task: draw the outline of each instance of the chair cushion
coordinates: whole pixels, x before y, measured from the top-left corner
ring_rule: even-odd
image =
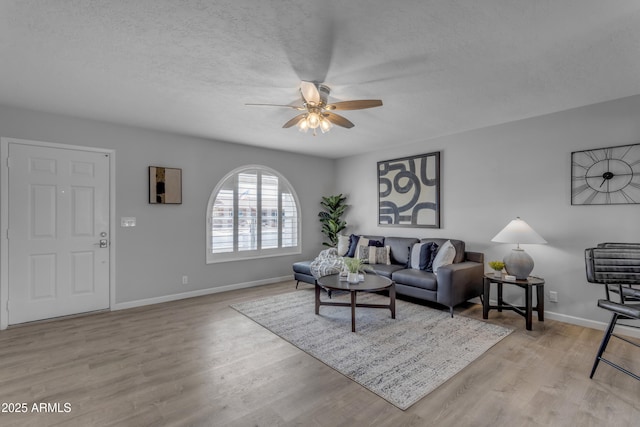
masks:
[[[627,317],[631,319],[640,319],[640,307],[633,305],[625,305],[621,304],[608,300],[604,299],[600,299],[598,302],[598,307],[614,312],[622,316]]]

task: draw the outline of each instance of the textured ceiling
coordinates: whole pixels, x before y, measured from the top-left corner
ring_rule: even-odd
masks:
[[[276,0],[147,0],[125,1],[63,0],[1,0],[0,5],[0,103],[214,139],[335,158],[558,111],[640,93],[640,3],[636,0],[439,0],[344,0],[340,1]],[[299,80],[325,82],[331,89],[330,101],[382,98],[384,107],[343,113],[357,125],[353,129],[334,128],[329,134],[315,136],[280,127],[298,112],[270,107],[248,107],[245,103],[292,104],[299,100]]]

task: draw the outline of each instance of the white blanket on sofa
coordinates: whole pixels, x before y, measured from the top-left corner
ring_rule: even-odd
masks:
[[[323,250],[310,264],[310,269],[312,274],[316,279],[325,276],[333,274],[337,274],[341,272],[344,265],[342,257],[340,257],[336,248],[331,248]]]

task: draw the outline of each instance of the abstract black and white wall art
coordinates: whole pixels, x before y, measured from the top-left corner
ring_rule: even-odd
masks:
[[[378,162],[378,178],[379,204],[378,225],[385,226],[420,227],[440,228],[440,152],[434,152],[415,156]]]

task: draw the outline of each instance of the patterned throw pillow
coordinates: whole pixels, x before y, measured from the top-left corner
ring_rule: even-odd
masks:
[[[390,247],[388,246],[383,247],[367,246],[358,246],[358,258],[362,259],[364,263],[373,264],[381,264],[390,265],[390,259],[389,255],[390,251]]]

